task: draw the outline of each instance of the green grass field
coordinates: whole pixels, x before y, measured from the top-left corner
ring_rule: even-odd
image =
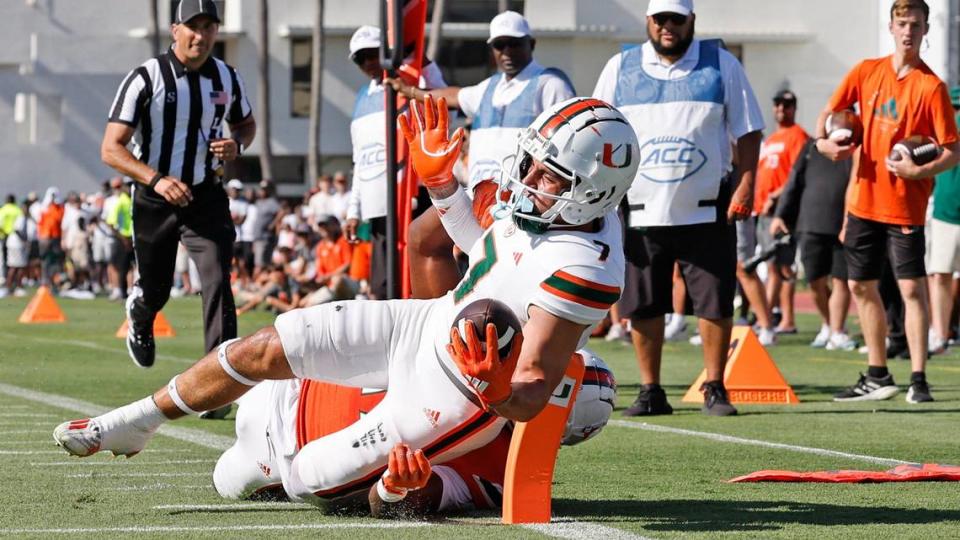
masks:
[[[0,471],[0,536],[43,538],[64,536],[233,538],[343,537],[526,537],[614,537],[616,533],[654,538],[739,536],[759,538],[960,538],[960,486],[953,482],[847,485],[809,484],[728,484],[727,479],[761,469],[886,469],[890,460],[960,464],[960,355],[950,354],[932,360],[927,372],[937,402],[923,406],[906,404],[903,392],[888,402],[833,404],[832,391],[853,383],[866,361],[855,353],[832,353],[807,347],[816,323],[807,315],[799,323],[809,331],[783,339],[771,353],[802,402],[799,406],[741,406],[739,417],[709,418],[679,399],[701,370],[700,350],[684,343],[667,345],[663,378],[676,413],[640,422],[619,417],[594,441],[561,451],[555,483],[554,516],[568,520],[548,529],[503,527],[493,515],[477,514],[383,529],[390,524],[368,519],[327,517],[300,505],[226,507],[211,486],[211,472],[219,453],[211,442],[222,444],[233,432],[232,416],[224,421],[182,420],[173,426],[208,435],[200,444],[160,435],[135,459],[113,459],[100,455],[84,460],[66,457],[52,442],[51,431],[62,420],[86,416],[145,396],[188,365],[202,352],[200,302],[194,298],[171,301],[165,312],[179,336],[159,341],[157,366],[147,371],[136,368],[128,358],[122,340],[113,337],[124,316],[120,303],[59,300],[69,322],[50,325],[25,325],[15,322],[27,299],[0,299]],[[618,403],[622,409],[635,398],[639,376],[629,346],[597,341],[591,345],[613,367],[620,385]],[[260,312],[241,317],[242,335],[271,322],[270,315]],[[903,391],[910,375],[907,362],[897,361],[890,366]],[[705,432],[740,438],[721,441],[704,438]],[[763,446],[744,439],[804,447]],[[842,451],[846,457],[812,449]]]

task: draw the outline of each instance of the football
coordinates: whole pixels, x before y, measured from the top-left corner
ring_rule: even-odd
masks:
[[[942,152],[942,147],[931,137],[918,135],[914,135],[906,138],[893,145],[888,158],[892,161],[899,161],[905,156],[910,158],[917,165],[923,165],[932,161],[939,157]]]
[[[613,410],[616,397],[616,382],[612,371],[603,360],[588,351],[583,350],[580,354],[584,357],[585,372],[582,384],[568,418],[564,434],[561,440],[561,444],[568,446],[579,444],[596,436],[608,422]]]
[[[852,110],[843,110],[830,113],[826,119],[825,126],[825,130],[829,139],[842,145],[851,144],[858,145],[862,142],[863,128],[859,118]]]
[[[472,321],[480,339],[483,351],[486,352],[485,335],[485,330],[488,323],[493,323],[497,329],[499,357],[505,360],[510,354],[515,335],[521,331],[521,325],[519,320],[511,309],[505,303],[492,299],[481,299],[470,303],[461,310],[454,320],[454,325],[459,331],[462,338],[466,340],[466,321]]]

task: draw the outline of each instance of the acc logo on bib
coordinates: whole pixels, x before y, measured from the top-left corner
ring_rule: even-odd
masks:
[[[375,143],[364,146],[360,149],[356,166],[357,170],[357,176],[360,181],[368,181],[380,178],[385,172],[386,153],[384,144],[379,143]]]
[[[647,180],[659,183],[670,183],[681,182],[697,173],[707,161],[706,154],[691,141],[680,137],[658,137],[648,141],[641,146],[639,152],[639,174]]]

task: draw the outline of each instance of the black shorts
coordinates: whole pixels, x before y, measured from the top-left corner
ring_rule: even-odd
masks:
[[[811,282],[829,275],[836,279],[846,280],[848,276],[847,268],[842,244],[836,234],[804,233],[800,234],[799,245],[801,262],[803,266],[807,281]]]
[[[924,277],[926,273],[924,258],[925,254],[925,240],[924,227],[917,225],[908,226],[887,224],[857,217],[848,213],[844,249],[848,270],[848,279],[856,281],[879,280],[885,259],[888,255],[896,279],[910,279]]]
[[[694,225],[627,229],[625,238],[626,270],[626,283],[619,304],[621,316],[633,319],[648,319],[672,312],[672,281],[674,262],[678,263],[687,288],[688,304],[692,306],[692,314],[705,319],[724,319],[733,315],[733,301],[736,289],[736,234],[734,225],[723,223],[707,223]]]

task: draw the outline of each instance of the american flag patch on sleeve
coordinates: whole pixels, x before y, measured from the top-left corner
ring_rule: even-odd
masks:
[[[210,98],[212,105],[229,105],[230,97],[228,93],[224,91],[210,91]]]

